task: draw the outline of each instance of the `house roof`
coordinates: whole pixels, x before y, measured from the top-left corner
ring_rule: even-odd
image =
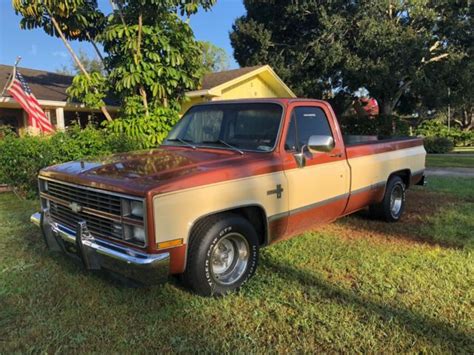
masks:
[[[230,70],[212,73],[209,73],[205,75],[202,82],[201,89],[206,90],[211,89],[215,87],[235,79],[264,66],[259,64],[258,66],[246,67]]]
[[[20,72],[31,89],[36,98],[42,100],[62,101],[66,101],[67,99],[66,89],[71,85],[73,77],[68,75],[59,74],[40,70],[18,67],[18,71]],[[0,65],[0,91],[4,88],[6,83],[9,79],[13,69],[13,67],[8,65]]]
[[[258,66],[247,67],[219,72],[206,74],[203,79],[200,90],[187,93],[189,97],[194,94],[205,95],[217,95],[222,89],[235,84],[252,76],[257,75],[261,75],[278,87],[282,97],[296,97],[293,93],[268,65],[256,65]],[[20,67],[18,69],[30,87],[37,99],[42,100],[60,101],[64,103],[69,98],[65,90],[72,84],[73,76],[44,71]],[[7,81],[14,67],[8,65],[4,65],[0,64],[0,91],[4,88]],[[105,100],[108,105],[117,105],[116,100],[109,98]]]
[[[192,97],[220,97],[224,91],[247,80],[258,76],[274,89],[278,96],[283,97],[297,97],[292,91],[273,70],[269,65],[259,65],[257,66],[247,67],[231,70],[206,74],[202,82],[201,88],[198,90],[187,92],[185,96]]]
[[[73,76],[40,70],[18,67],[17,69],[22,75],[35,96],[39,100],[45,100],[63,102],[68,101],[68,96],[65,90],[72,84]],[[0,64],[0,90],[2,90],[9,79],[13,69],[13,66]],[[118,105],[118,101],[112,97],[108,96],[104,101],[108,105],[114,106]],[[69,100],[74,103],[80,103],[76,100]],[[8,96],[8,93],[3,94]]]

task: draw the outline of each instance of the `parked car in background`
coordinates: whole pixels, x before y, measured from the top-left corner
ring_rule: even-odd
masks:
[[[71,162],[43,169],[39,176],[41,212],[32,215],[32,221],[40,226],[47,246],[80,258],[88,269],[106,268],[145,283],[154,283],[165,279],[169,274],[180,275],[191,289],[202,295],[222,295],[237,289],[251,277],[257,268],[260,248],[368,207],[372,216],[391,222],[399,221],[405,208],[405,192],[411,185],[423,183],[426,153],[420,138],[371,139],[366,142],[346,136],[347,145],[331,106],[325,101],[301,99],[266,99],[260,100],[219,101],[200,104],[189,109],[159,148],[96,159]]]

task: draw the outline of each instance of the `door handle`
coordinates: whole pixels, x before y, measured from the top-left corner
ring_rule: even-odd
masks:
[[[339,154],[334,154],[328,155],[331,157],[337,157],[338,158],[342,157],[342,153],[337,153]]]

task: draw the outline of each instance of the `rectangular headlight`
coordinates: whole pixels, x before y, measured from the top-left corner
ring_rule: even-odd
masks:
[[[143,202],[139,201],[131,201],[130,206],[130,214],[134,216],[143,218],[144,214]]]
[[[145,243],[146,234],[145,233],[145,229],[142,227],[134,226],[133,228],[132,226],[133,236],[134,239],[142,242]]]
[[[125,240],[130,242],[137,241],[141,243],[145,244],[146,238],[145,228],[141,226],[139,226],[125,225],[124,234]]]
[[[145,218],[144,217],[144,206],[142,201],[132,200],[124,200],[126,199],[122,200],[122,212],[124,217],[133,217],[141,219]]]

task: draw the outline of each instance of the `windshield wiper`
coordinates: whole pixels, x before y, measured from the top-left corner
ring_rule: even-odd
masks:
[[[170,141],[178,141],[183,144],[188,146],[195,150],[196,148],[196,146],[190,143],[192,141],[180,138],[176,137],[178,138],[170,138],[165,140]]]
[[[219,143],[228,147],[236,151],[242,155],[244,155],[244,152],[238,148],[232,145],[221,139],[213,141],[204,141],[201,143],[208,144],[215,144]]]

